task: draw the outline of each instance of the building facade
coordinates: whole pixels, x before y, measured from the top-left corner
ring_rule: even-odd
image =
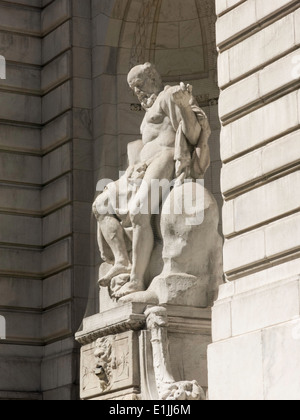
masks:
[[[224,273],[229,284],[222,287],[219,299],[213,310],[213,344],[209,351],[210,399],[231,399],[243,397],[239,380],[234,386],[235,379],[248,366],[240,381],[247,377],[253,378],[253,393],[249,392],[248,397],[266,399],[274,397],[262,367],[253,356],[251,365],[245,348],[261,357],[262,329],[300,318],[298,293],[299,279],[299,157],[299,67],[300,17],[298,1],[287,0],[131,0],[0,0],[0,54],[6,61],[6,79],[0,80],[0,314],[6,321],[6,340],[0,341],[0,399],[73,400],[78,398],[79,370],[79,347],[74,338],[85,315],[98,312],[98,300],[95,287],[100,261],[96,243],[96,229],[91,210],[98,181],[103,178],[116,179],[127,164],[127,143],[139,138],[139,127],[144,114],[127,84],[127,73],[135,65],[149,61],[154,62],[166,85],[183,81],[192,84],[199,103],[208,115],[212,129],[211,146],[212,164],[206,176],[206,187],[213,192],[223,213],[224,255]],[[267,316],[262,320],[254,317],[265,304]],[[288,313],[277,311],[283,295]],[[285,358],[285,349],[275,347],[279,361]],[[255,391],[258,379],[263,392]],[[231,354],[239,354],[239,365]]]

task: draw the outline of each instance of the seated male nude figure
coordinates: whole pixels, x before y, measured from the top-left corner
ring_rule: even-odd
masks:
[[[168,86],[164,88],[160,76],[153,65],[147,63],[133,68],[128,75],[128,83],[138,98],[146,112],[141,128],[143,146],[141,151],[139,164],[128,169],[126,175],[129,179],[134,172],[140,172],[144,182],[148,185],[148,189],[141,188],[137,191],[134,199],[128,209],[126,219],[132,229],[132,263],[129,256],[125,238],[124,223],[124,216],[106,213],[102,210],[107,207],[110,199],[109,188],[104,191],[96,200],[93,207],[98,223],[98,235],[99,245],[102,250],[101,241],[105,240],[111,251],[111,259],[102,254],[103,259],[114,264],[112,268],[106,276],[98,282],[103,286],[108,286],[113,279],[119,276],[128,275],[128,281],[119,291],[117,297],[121,298],[129,294],[145,290],[144,278],[146,270],[149,264],[154,244],[154,237],[151,222],[151,208],[160,207],[162,197],[151,197],[151,180],[173,180],[186,170],[186,166],[175,160],[175,150],[176,134],[180,125],[183,133],[192,150],[198,144],[201,131],[201,125],[191,105],[194,100],[192,93],[192,86],[182,84],[172,87]],[[142,213],[137,210],[136,206],[143,207],[148,206],[148,211]],[[114,185],[118,188],[119,180]],[[208,161],[205,166],[209,165]]]

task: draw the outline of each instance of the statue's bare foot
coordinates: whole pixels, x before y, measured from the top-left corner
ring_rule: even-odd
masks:
[[[115,297],[119,299],[131,294],[144,291],[145,290],[143,284],[144,283],[131,281],[127,283],[116,293]]]
[[[112,268],[104,277],[99,280],[99,285],[103,287],[108,287],[110,284],[113,278],[114,278],[122,274],[130,274],[131,272],[131,265],[119,264],[115,264]]]
[[[146,303],[154,305],[158,305],[159,303],[159,299],[155,291],[146,290],[141,292],[133,293],[129,295],[122,297],[119,301],[122,303]]]

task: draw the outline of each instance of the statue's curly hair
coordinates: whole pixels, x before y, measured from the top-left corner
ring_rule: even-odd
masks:
[[[148,62],[143,65],[142,66],[146,75],[153,80],[159,85],[160,84],[162,84],[162,80],[160,75],[157,70],[154,64]]]
[[[152,79],[158,86],[162,85],[162,81],[161,77],[156,68],[155,65],[149,62],[145,63],[146,64],[136,66],[133,68],[131,70],[128,75],[128,83],[130,79],[134,70],[138,70],[146,76]]]

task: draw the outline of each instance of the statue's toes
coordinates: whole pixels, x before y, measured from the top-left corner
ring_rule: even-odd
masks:
[[[100,279],[99,280],[98,282],[99,286],[104,287],[108,287],[110,284],[111,280],[108,278],[105,277]]]

